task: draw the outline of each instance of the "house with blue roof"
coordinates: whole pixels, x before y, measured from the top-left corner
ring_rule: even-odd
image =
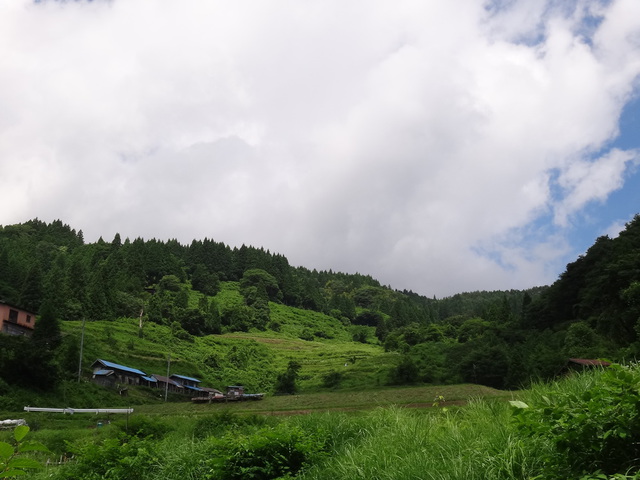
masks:
[[[187,391],[189,390],[198,394],[204,394],[203,390],[199,386],[201,380],[191,377],[184,376],[176,374],[171,374],[170,378],[181,385]]]
[[[102,359],[98,359],[92,364],[93,374],[93,381],[98,384],[107,387],[114,387],[118,384],[123,385],[150,385],[156,382],[153,377],[140,370],[111,362]]]
[[[152,385],[164,391],[175,393],[179,393],[183,394],[185,389],[181,384],[170,378],[165,376],[154,374],[153,377],[156,381],[156,385]]]

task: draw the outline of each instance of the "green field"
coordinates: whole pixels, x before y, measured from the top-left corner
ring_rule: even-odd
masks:
[[[184,415],[201,415],[221,412],[267,414],[291,414],[334,411],[353,411],[395,406],[415,408],[429,408],[435,406],[464,405],[475,399],[512,399],[516,394],[512,392],[505,392],[478,385],[454,385],[450,386],[386,387],[369,390],[351,390],[293,395],[267,396],[261,401],[227,402],[206,404],[170,403],[137,406],[135,411],[142,414],[153,415]]]

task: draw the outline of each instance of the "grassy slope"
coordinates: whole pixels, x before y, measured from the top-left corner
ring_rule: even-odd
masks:
[[[173,336],[169,327],[148,322],[144,327],[144,337],[138,338],[138,319],[123,319],[113,322],[88,322],[85,327],[83,366],[85,376],[90,376],[92,362],[100,358],[143,370],[147,373],[166,375],[167,357],[171,355],[171,372],[203,379],[203,385],[222,389],[229,384],[244,384],[249,391],[271,392],[278,373],[284,370],[291,359],[302,364],[299,385],[302,391],[315,391],[321,388],[323,376],[332,371],[343,373],[342,388],[372,388],[386,383],[389,369],[397,363],[398,355],[394,353],[385,353],[380,345],[352,342],[349,328],[334,318],[316,312],[270,303],[271,319],[280,325],[280,332],[266,331],[239,332],[182,339]],[[243,302],[235,283],[225,282],[216,299],[221,311]],[[82,322],[63,322],[63,333],[80,338]],[[306,341],[299,338],[303,331],[328,337]],[[198,301],[195,293],[190,300],[193,305]],[[371,334],[370,341],[376,340]]]

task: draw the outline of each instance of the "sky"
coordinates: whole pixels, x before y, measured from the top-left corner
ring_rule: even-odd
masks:
[[[285,255],[293,266],[371,275],[388,286],[439,298],[466,291],[520,289],[549,284],[601,235],[615,236],[640,210],[640,2],[636,0],[350,0],[182,0],[0,1],[0,225],[58,219],[83,233],[86,242],[112,238],[176,239],[184,244],[207,237],[234,247],[252,245]]]

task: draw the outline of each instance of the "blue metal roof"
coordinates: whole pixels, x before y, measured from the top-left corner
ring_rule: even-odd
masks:
[[[153,377],[142,376],[141,378],[146,381],[154,383],[158,382],[157,381],[157,379]]]
[[[192,390],[198,391],[202,391],[202,389],[198,387],[188,386],[190,385],[184,385],[185,388]]]
[[[146,376],[146,374],[140,370],[128,367],[107,361],[100,359],[99,359],[95,361],[100,363],[104,366],[110,368],[112,368],[128,372],[143,376]]]
[[[106,375],[104,376],[115,373],[112,371],[114,370],[108,370],[102,369],[94,372],[94,375]]]
[[[171,377],[174,377],[182,379],[199,383],[201,383],[201,380],[190,377],[183,376],[175,374],[172,374]]]

